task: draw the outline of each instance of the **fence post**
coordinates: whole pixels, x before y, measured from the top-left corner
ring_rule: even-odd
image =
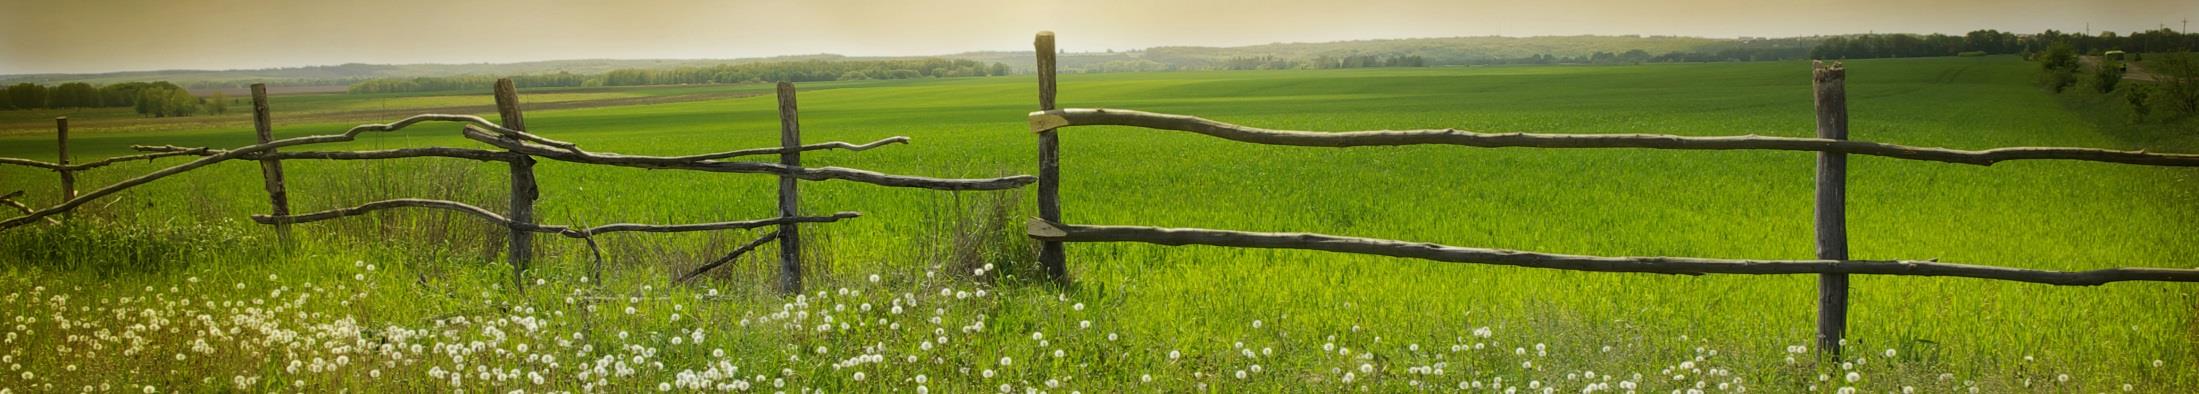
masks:
[[[538,196],[538,191],[533,170],[535,163],[531,156],[520,155],[510,165],[510,179],[511,183],[509,219],[515,223],[509,230],[510,238],[507,258],[513,269],[513,278],[516,289],[525,289],[524,274],[531,264],[533,231],[519,227],[534,224],[534,203]],[[508,129],[526,131],[514,84],[509,78],[501,78],[494,84],[494,95],[502,126]]]
[[[260,160],[265,190],[269,196],[271,204],[271,215],[279,217],[290,215],[285,184],[284,172],[279,160],[270,158]],[[273,141],[269,101],[264,84],[255,83],[249,86],[252,100],[252,111],[257,143],[264,144]],[[291,242],[290,224],[274,224],[278,239],[287,248]],[[277,150],[269,149],[264,155],[273,155]]]
[[[1059,145],[1058,134],[1053,129],[1038,132],[1038,152],[1039,170],[1037,184],[1037,200],[1040,219],[1061,223],[1062,219],[1059,197],[1059,185],[1060,181],[1058,151]],[[1039,102],[1041,110],[1058,110],[1056,103],[1056,52],[1054,32],[1042,31],[1037,34],[1034,42],[1039,88]],[[1051,280],[1062,283],[1068,282],[1063,243],[1058,241],[1041,241],[1038,259]]]
[[[798,115],[794,85],[790,82],[780,82],[777,86],[778,112],[781,125],[780,136],[783,144],[779,163],[790,169],[800,168],[800,142]],[[793,223],[778,224],[781,267],[780,290],[786,294],[799,294],[802,290],[802,275],[803,269],[800,259],[800,240],[797,226]],[[798,216],[798,179],[790,174],[779,176],[778,204],[781,218],[790,218]]]
[[[58,153],[57,164],[66,167],[70,161],[70,154],[68,148],[69,135],[68,130],[68,120],[66,116],[55,117],[57,132],[57,143]],[[64,168],[58,170],[61,184],[61,200],[65,202],[76,197],[75,178],[73,171]],[[73,214],[69,212],[62,212],[63,218],[68,220]]]
[[[1844,153],[1819,152],[1816,175],[1815,218],[1817,258],[1823,260],[1845,260],[1849,258],[1845,222],[1846,157]],[[1844,67],[1837,62],[1828,67],[1813,63],[1813,87],[1817,124],[1817,137],[1844,141],[1848,136],[1847,110],[1844,89]],[[1821,352],[1837,358],[1841,355],[1848,307],[1849,279],[1847,274],[1821,274],[1819,279],[1818,346]]]

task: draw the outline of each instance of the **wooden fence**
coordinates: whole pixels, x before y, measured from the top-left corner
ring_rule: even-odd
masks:
[[[273,225],[287,245],[290,235],[288,225],[334,219],[399,208],[437,209],[467,214],[498,224],[510,233],[507,255],[515,285],[524,288],[526,272],[533,259],[532,235],[540,232],[584,240],[594,253],[593,279],[600,280],[602,258],[593,236],[617,232],[682,232],[773,227],[777,229],[683,275],[675,281],[690,280],[768,242],[779,241],[780,290],[788,294],[800,292],[802,270],[798,224],[832,222],[861,216],[857,211],[818,216],[800,215],[798,181],[842,180],[883,186],[947,190],[1003,190],[1020,188],[1037,180],[1025,175],[972,179],[946,179],[897,175],[837,167],[801,167],[801,152],[830,149],[858,151],[909,141],[908,137],[893,137],[859,145],[842,141],[802,145],[794,84],[781,82],[777,87],[780,146],[683,156],[638,156],[586,151],[577,145],[527,132],[517,93],[509,79],[497,80],[494,91],[501,123],[470,115],[422,114],[387,124],[359,125],[339,134],[274,139],[264,85],[252,85],[256,144],[228,149],[168,146],[132,146],[143,153],[69,165],[66,118],[57,119],[61,153],[57,162],[0,157],[0,163],[52,170],[61,173],[62,203],[35,211],[11,199],[22,192],[0,195],[0,203],[20,210],[24,215],[0,221],[0,232],[43,220],[51,222],[90,201],[159,179],[228,160],[258,161],[271,205],[271,214],[251,216],[258,223]],[[534,218],[534,205],[539,195],[533,169],[537,157],[575,163],[636,168],[778,175],[778,217],[754,220],[668,225],[644,224],[615,224],[587,227],[541,224]],[[369,202],[358,206],[299,214],[291,213],[282,165],[285,160],[372,160],[422,157],[441,157],[507,163],[510,169],[510,209],[503,214],[451,200],[399,199]],[[358,151],[281,151],[286,147],[350,141],[367,132],[393,132],[426,122],[462,123],[461,135],[499,150],[435,147]],[[146,160],[174,156],[195,156],[199,158],[78,195],[72,174],[129,160]],[[777,163],[735,161],[731,158],[777,154]]]
[[[2011,160],[2068,160],[2178,167],[2199,167],[2199,155],[2057,147],[2025,147],[1967,151],[1848,140],[1844,67],[1813,65],[1813,89],[1817,110],[1817,138],[1747,136],[1707,137],[1631,134],[1585,134],[1479,133],[1453,129],[1326,132],[1261,129],[1188,116],[1113,109],[1057,108],[1054,35],[1042,31],[1036,38],[1039,110],[1028,115],[1030,129],[1038,136],[1039,217],[1030,221],[1027,235],[1043,243],[1041,262],[1056,281],[1067,281],[1062,242],[1113,242],[1311,250],[1425,259],[1435,261],[1588,271],[1675,274],[1820,274],[1818,349],[1838,355],[1846,324],[1848,274],[1964,277],[2058,285],[2088,286],[2123,281],[2199,282],[2199,269],[2121,268],[2068,272],[1909,260],[1853,260],[1848,257],[1845,219],[1846,155],[1855,154],[1984,166]],[[1124,126],[1189,132],[1256,144],[1322,147],[1421,145],[1454,145],[1474,147],[1573,148],[1629,148],[1695,150],[1779,150],[1817,153],[1815,221],[1817,260],[1747,260],[1680,257],[1611,257],[1555,254],[1304,233],[1264,233],[1206,229],[1066,224],[1061,217],[1058,130],[1077,126]]]

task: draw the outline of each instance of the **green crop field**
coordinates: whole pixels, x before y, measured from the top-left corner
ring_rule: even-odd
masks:
[[[952,193],[832,181],[803,183],[804,212],[862,211],[863,218],[806,226],[809,294],[774,296],[776,254],[769,246],[692,285],[668,280],[763,233],[606,235],[602,283],[585,282],[591,254],[581,241],[547,236],[525,292],[511,288],[499,229],[465,216],[405,211],[295,226],[297,245],[286,251],[247,216],[268,210],[257,166],[235,161],[170,178],[89,205],[63,224],[0,233],[0,331],[6,331],[0,385],[22,391],[471,391],[1058,392],[1592,392],[2199,392],[2199,286],[2155,282],[2066,287],[1948,278],[1856,276],[1845,358],[1818,358],[1814,343],[1816,276],[1684,276],[1570,272],[1299,251],[1069,243],[1071,287],[1043,284],[1022,231],[1032,190]],[[1812,153],[1490,149],[1440,146],[1333,149],[1251,145],[1180,132],[1084,127],[1062,130],[1063,202],[1066,222],[1330,234],[1573,254],[1784,259],[1812,258]],[[1338,131],[1448,127],[1493,132],[1815,135],[1807,63],[1756,63],[1083,74],[1061,76],[1061,106],[1179,113],[1267,128]],[[1858,157],[1849,160],[1851,254],[1858,259],[1916,259],[2059,270],[2136,266],[2199,268],[2199,171],[2075,162],[2013,162],[1984,167]],[[2032,84],[2037,64],[1996,56],[1853,61],[1848,65],[1852,139],[1938,147],[2071,146],[2199,152],[2190,122],[2129,127],[2115,100],[2047,94]],[[1036,173],[1035,140],[1024,119],[1038,105],[1031,76],[806,84],[800,102],[804,140],[864,142],[904,134],[914,141],[869,151],[805,152],[804,163],[946,178]],[[776,105],[763,84],[523,92],[528,104],[656,96],[690,99],[529,110],[529,130],[595,151],[668,156],[777,145]],[[775,217],[774,176],[593,167],[543,160],[538,217],[549,224],[684,223]],[[294,210],[304,213],[399,197],[453,199],[503,210],[503,164],[421,159],[371,162],[286,161]],[[71,144],[79,161],[129,153],[129,144],[235,147],[252,142],[247,109],[191,120],[129,120],[123,112],[83,114]],[[461,106],[491,117],[488,93],[274,96],[277,137],[334,133],[361,122],[342,113]],[[0,112],[0,157],[54,159],[49,112]],[[480,145],[459,137],[457,125],[427,125],[314,150]],[[29,206],[53,205],[59,192],[52,173],[0,166],[0,192],[27,189]],[[87,190],[184,160],[165,159],[80,174]]]

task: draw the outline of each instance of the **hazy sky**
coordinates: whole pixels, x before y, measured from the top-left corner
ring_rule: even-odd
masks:
[[[467,63],[592,58],[722,58],[823,53],[858,55],[926,55],[978,50],[1027,50],[1034,31],[1055,30],[1064,49],[1078,51],[1176,45],[1218,46],[1379,38],[1502,35],[1644,34],[1722,37],[1806,35],[1876,32],[1957,33],[1984,28],[2030,33],[2047,29],[2131,32],[2199,18],[2199,0],[1689,0],[1685,1],[1531,0],[1496,1],[1466,0],[1201,0],[961,1],[939,0],[859,1],[697,1],[307,0],[285,1],[195,0],[0,0],[0,74],[168,69],[220,69],[361,63]]]

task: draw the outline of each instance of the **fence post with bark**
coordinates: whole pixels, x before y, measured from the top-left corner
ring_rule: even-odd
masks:
[[[1037,201],[1040,219],[1059,222],[1063,220],[1060,202],[1059,135],[1052,129],[1038,130],[1038,166]],[[1057,75],[1055,36],[1050,30],[1038,33],[1034,43],[1038,72],[1038,95],[1040,111],[1056,110]],[[1064,245],[1058,241],[1041,240],[1038,260],[1051,280],[1062,283],[1069,282]]]
[[[283,168],[279,159],[268,157],[260,160],[264,187],[269,196],[272,216],[286,216],[290,214]],[[250,86],[256,141],[260,144],[265,144],[273,141],[271,116],[268,95],[264,84],[255,83]],[[289,224],[276,224],[275,228],[279,239],[287,248],[292,242]],[[272,148],[269,153],[276,153]]]
[[[69,168],[71,157],[68,145],[69,135],[68,119],[65,115],[55,118],[57,134],[57,149],[58,155],[56,163],[60,166],[55,169],[58,173],[61,187],[60,198],[65,201],[76,197],[75,176],[73,170]],[[70,215],[63,215],[64,220]]]
[[[509,163],[510,190],[509,195],[509,219],[516,224],[509,230],[508,253],[507,258],[512,268],[515,288],[525,288],[524,275],[531,265],[533,250],[533,232],[520,227],[534,225],[534,204],[539,195],[533,168],[536,163],[531,156],[517,155]],[[503,128],[524,132],[528,130],[525,125],[514,83],[508,78],[501,78],[495,82],[493,94]]]
[[[1815,203],[1816,258],[1821,260],[1842,261],[1849,258],[1845,220],[1846,155],[1838,152],[1817,152]],[[1844,91],[1845,71],[1842,65],[1836,63],[1828,67],[1813,65],[1813,89],[1817,123],[1817,138],[1830,140],[1846,140],[1848,136],[1846,103]],[[1848,307],[1849,277],[1844,273],[1823,273],[1819,277],[1817,347],[1837,359],[1843,345]]]
[[[776,87],[781,142],[779,156],[779,164],[791,168],[800,168],[801,147],[798,112],[795,87],[791,82],[779,82]],[[784,293],[793,294],[801,291],[803,267],[801,263],[799,228],[792,222],[778,225],[780,269],[779,288]],[[794,217],[799,216],[798,179],[789,173],[778,176],[778,210],[781,217]]]

